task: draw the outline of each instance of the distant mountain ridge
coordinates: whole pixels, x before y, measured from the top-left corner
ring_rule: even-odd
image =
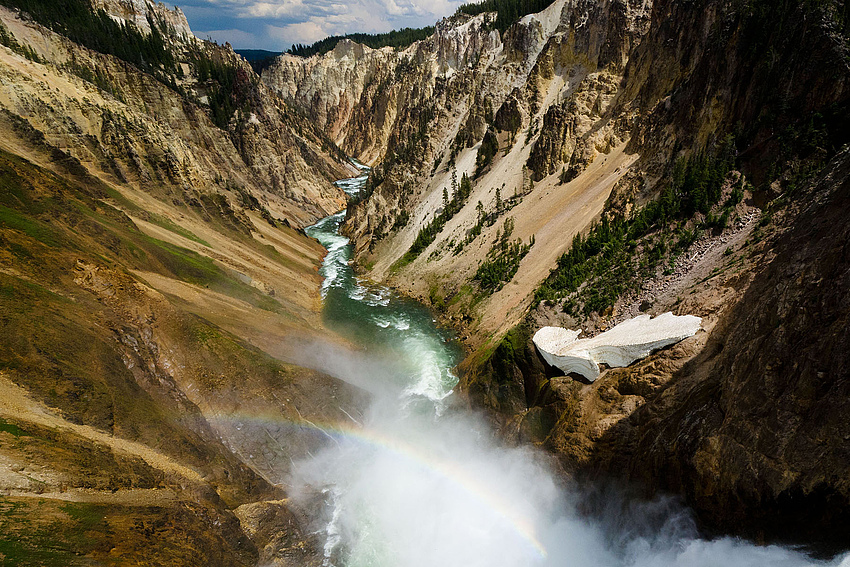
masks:
[[[282,52],[276,52],[258,49],[235,49],[234,52],[244,58],[251,66],[257,74],[261,74],[264,69],[271,65],[275,58],[282,54]]]
[[[278,56],[282,54],[282,52],[269,51],[260,49],[234,49],[234,52],[238,54],[250,62]]]

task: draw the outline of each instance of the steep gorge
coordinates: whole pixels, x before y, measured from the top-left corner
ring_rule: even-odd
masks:
[[[377,164],[371,197],[354,207],[345,226],[356,242],[359,265],[370,277],[388,282],[435,306],[460,328],[471,355],[464,364],[462,387],[474,404],[490,408],[507,437],[539,444],[555,452],[570,471],[637,481],[647,494],[666,490],[683,494],[708,528],[756,537],[820,541],[841,547],[846,528],[847,486],[839,470],[846,465],[847,443],[838,420],[848,373],[842,360],[805,378],[783,371],[792,353],[806,352],[807,360],[832,359],[837,345],[847,342],[839,322],[822,342],[819,323],[789,317],[792,307],[843,287],[843,275],[798,292],[780,283],[821,264],[813,255],[790,260],[787,251],[841,248],[839,233],[806,234],[820,243],[808,245],[798,233],[824,215],[840,226],[843,207],[810,204],[841,198],[848,114],[847,10],[843,3],[685,2],[556,2],[539,14],[527,16],[501,35],[487,24],[492,16],[455,16],[439,23],[433,37],[401,51],[375,50],[341,42],[333,53],[304,60],[285,56],[263,76],[264,82],[318,118],[345,149]],[[654,314],[670,310],[703,316],[705,332],[627,369],[609,371],[591,385],[554,374],[538,357],[529,337],[540,324],[557,324],[595,332],[644,310]],[[568,295],[540,301],[533,295],[562,256],[601,214],[610,224],[632,218],[665,192],[707,190],[694,172],[724,162],[715,197],[680,192],[685,215],[641,229],[646,235],[626,244],[640,279],[608,289],[602,276]],[[516,268],[494,288],[485,291],[480,268],[513,249]],[[825,439],[826,472],[814,472],[802,448]],[[784,363],[756,355],[771,324],[784,329],[770,339]],[[826,319],[843,322],[847,310],[837,306]],[[779,305],[761,303],[777,295],[787,298]],[[834,269],[847,270],[843,256]]]
[[[0,552],[4,559],[61,565],[122,559],[187,565],[320,564],[321,542],[285,485],[292,462],[323,445],[318,424],[350,424],[366,402],[363,391],[337,379],[375,368],[352,368],[349,342],[329,331],[319,314],[322,248],[300,230],[344,206],[346,196],[330,181],[357,173],[342,152],[375,166],[364,193],[350,205],[344,229],[353,239],[358,270],[428,303],[458,329],[467,352],[459,387],[465,403],[485,410],[507,441],[546,448],[574,477],[632,482],[645,497],[670,492],[684,496],[709,532],[846,548],[848,496],[847,367],[847,255],[848,11],[843,2],[561,0],[499,32],[493,14],[456,15],[437,23],[434,35],[405,49],[371,49],[344,39],[328,54],[304,59],[284,54],[258,78],[230,49],[194,39],[182,12],[144,1],[97,0],[114,21],[133,22],[144,35],[160,32],[178,67],[143,70],[118,57],[86,49],[13,9],[0,8],[0,181],[0,333],[9,338],[0,345]],[[536,353],[529,337],[543,323],[600,331],[631,315],[668,311],[703,316],[703,333],[623,369],[609,369],[593,384],[553,372]],[[560,285],[567,251],[580,249],[608,258],[574,290]],[[638,282],[605,279],[632,270]]]
[[[570,235],[583,229],[600,212],[610,190],[636,156],[623,152],[630,128],[627,117],[610,113],[629,55],[648,27],[650,4],[643,2],[570,2],[559,0],[542,12],[524,17],[501,37],[492,27],[493,14],[459,15],[439,22],[433,36],[400,52],[370,49],[343,42],[324,57],[302,60],[285,56],[263,73],[266,84],[313,113],[320,123],[326,123],[340,146],[364,159],[382,160],[373,177],[374,194],[352,210],[346,228],[354,238],[361,265],[370,266],[369,275],[379,280],[387,279],[411,293],[435,303],[454,303],[451,313],[477,328],[470,333],[470,345],[477,348],[491,336],[499,336],[521,319],[533,290],[564,250]],[[486,298],[468,293],[468,282],[489,252],[491,243],[509,215],[514,219],[513,236],[525,242],[536,239],[516,281]],[[460,210],[416,257],[402,259],[419,234],[444,209],[443,190],[454,196],[464,173],[475,181]],[[499,147],[487,160],[478,159],[483,138],[494,140]],[[562,191],[558,173],[568,167],[579,176]],[[472,235],[485,212],[488,218],[478,237]],[[554,121],[566,129],[558,135],[553,131]],[[357,72],[338,73],[340,66]]]

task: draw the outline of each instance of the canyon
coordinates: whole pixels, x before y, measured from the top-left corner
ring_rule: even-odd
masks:
[[[421,520],[448,542],[441,552],[421,549],[417,526],[388,520],[410,543],[405,561],[460,562],[466,546],[488,551],[474,560],[526,564],[526,550],[557,563],[572,552],[607,557],[610,548],[578,545],[565,556],[552,525],[569,524],[575,534],[607,514],[605,492],[584,494],[575,516],[552,510],[560,483],[612,484],[632,502],[661,502],[672,493],[693,510],[695,527],[680,546],[703,549],[701,536],[743,536],[757,543],[802,544],[827,557],[847,550],[850,519],[848,400],[848,255],[850,14],[847,2],[675,0],[558,0],[500,30],[495,13],[457,13],[436,23],[433,35],[406,47],[373,49],[344,38],[329,52],[305,58],[283,53],[258,75],[230,47],[195,38],[182,11],[146,0],[75,0],[71,4],[113,22],[160,58],[140,62],[89,46],[11,0],[0,3],[0,457],[0,561],[11,564],[328,565],[339,560],[333,517],[318,528],[316,514],[336,498],[355,507],[389,496],[368,491],[343,495],[298,485],[299,474],[331,486],[342,478],[363,488],[373,473],[391,488],[398,477],[449,489],[438,500],[461,514],[470,493],[499,513],[469,516],[490,525],[504,549],[426,515]],[[631,318],[668,313],[701,317],[701,331],[622,368],[604,368],[593,382],[548,366],[531,339],[542,326],[557,326],[597,336]],[[355,438],[412,458],[415,468],[385,468],[384,452],[369,463]],[[704,545],[748,557],[760,548],[721,539]],[[412,300],[421,301],[456,338],[463,360],[448,346],[453,343]],[[400,385],[392,381],[407,374],[432,378]],[[462,448],[460,456],[444,453],[445,438]],[[335,299],[334,278],[344,279],[344,297]],[[459,474],[470,462],[479,478]],[[526,530],[518,515],[542,525]],[[352,314],[370,327],[344,322]]]
[[[848,93],[846,8],[836,3],[817,12],[799,3],[734,5],[712,1],[689,4],[662,1],[554,2],[539,14],[529,14],[500,34],[489,15],[456,15],[437,23],[434,35],[405,49],[374,50],[341,40],[332,52],[305,60],[284,55],[262,74],[270,89],[308,110],[344,150],[376,164],[369,197],[350,207],[345,232],[353,238],[358,266],[367,277],[388,283],[433,306],[459,332],[467,352],[459,387],[473,407],[486,407],[505,437],[543,447],[558,455],[563,467],[582,478],[618,478],[647,496],[668,491],[684,495],[709,530],[740,532],[759,540],[805,538],[842,546],[848,491],[840,466],[848,447],[832,403],[845,407],[846,366],[841,362],[808,378],[791,378],[794,353],[833,352],[786,315],[827,290],[824,284],[798,291],[763,291],[761,297],[784,296],[771,324],[798,341],[770,364],[757,352],[763,347],[738,348],[766,332],[755,289],[772,273],[806,272],[813,265],[780,252],[796,230],[832,208],[824,203],[843,193]],[[530,338],[545,324],[583,330],[591,336],[643,311],[655,316],[667,311],[703,317],[703,332],[623,370],[610,369],[593,384],[558,375],[542,361]],[[801,448],[828,438],[837,441],[816,451],[825,459],[803,463],[794,457]],[[760,363],[782,371],[779,383],[741,382],[772,372]],[[827,237],[810,245],[823,250],[844,246],[837,232],[834,245]],[[580,245],[596,264],[566,256]],[[847,265],[839,260],[830,281],[841,281]],[[797,401],[784,404],[764,391],[781,392]],[[847,321],[839,306],[826,319]],[[835,341],[846,342],[846,330],[838,323]],[[741,332],[734,341],[724,338],[733,326]],[[561,293],[566,277],[581,278]],[[775,415],[767,426],[757,416]]]

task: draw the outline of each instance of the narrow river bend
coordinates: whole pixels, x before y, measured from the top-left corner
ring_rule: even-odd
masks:
[[[669,500],[640,504],[612,502],[613,513],[603,518],[588,518],[575,511],[583,488],[569,487],[551,471],[549,457],[533,447],[505,447],[480,416],[450,406],[451,393],[458,380],[452,371],[462,355],[447,331],[437,327],[431,313],[419,304],[394,294],[390,289],[358,279],[350,266],[351,246],[338,232],[345,215],[344,211],[326,218],[306,230],[329,250],[321,269],[324,322],[360,346],[376,361],[369,378],[373,400],[364,415],[351,416],[351,423],[320,426],[329,440],[322,451],[295,466],[291,483],[294,498],[319,491],[325,502],[315,512],[316,534],[324,543],[322,563],[328,567],[508,567],[543,565],[562,566],[779,566],[826,565],[850,567],[850,556],[821,564],[796,551],[775,546],[761,547],[732,538],[701,540],[688,511]],[[368,168],[360,165],[363,175],[336,183],[350,195],[357,195],[368,179]]]

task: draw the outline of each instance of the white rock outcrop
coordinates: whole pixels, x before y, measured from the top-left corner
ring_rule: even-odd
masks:
[[[121,24],[132,24],[145,35],[152,32],[148,18],[150,17],[158,23],[168,26],[167,32],[175,39],[195,40],[185,15],[179,7],[175,6],[173,10],[161,2],[155,2],[151,0],[92,0],[92,4],[95,10],[104,10],[109,17]]]
[[[677,316],[668,312],[653,318],[646,314],[624,321],[607,331],[589,339],[577,339],[582,330],[571,330],[559,327],[544,327],[537,331],[532,340],[546,361],[567,373],[578,373],[592,381],[596,379],[600,373],[598,364],[602,363],[612,367],[624,367],[658,349],[678,342],[695,334],[700,328],[701,318],[689,315]]]

